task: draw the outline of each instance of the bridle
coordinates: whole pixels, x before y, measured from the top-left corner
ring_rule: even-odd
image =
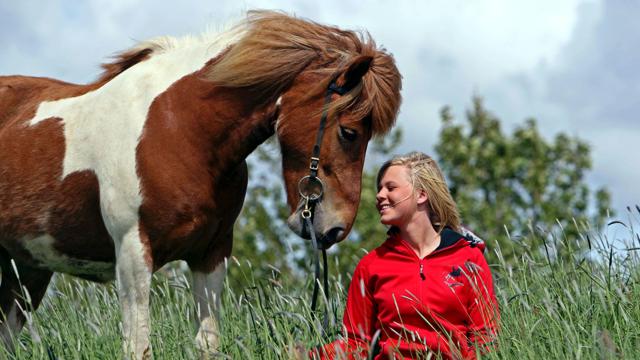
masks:
[[[320,274],[320,269],[318,253],[315,251],[319,249],[312,221],[314,216],[316,204],[320,201],[324,192],[324,184],[318,176],[318,170],[320,162],[320,150],[326,126],[331,98],[333,94],[343,95],[348,91],[342,87],[336,85],[336,78],[334,77],[327,88],[320,123],[316,137],[316,141],[312,151],[309,168],[309,174],[300,179],[298,183],[298,188],[300,196],[304,199],[304,208],[301,213],[303,224],[307,229],[311,238],[314,252],[314,265],[315,269],[314,284],[311,307],[312,314],[315,314],[319,290]],[[323,282],[323,290],[328,303],[329,296],[328,275],[328,266],[327,261],[326,250],[323,246],[321,250],[323,259],[323,267],[324,271]],[[328,317],[325,311],[323,333],[327,328]]]

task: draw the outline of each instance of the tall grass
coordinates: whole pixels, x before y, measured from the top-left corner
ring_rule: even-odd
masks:
[[[640,238],[632,226],[617,222],[611,224],[604,232],[596,233],[590,229],[584,229],[583,236],[574,243],[556,236],[547,236],[551,241],[545,243],[546,250],[526,254],[516,264],[508,265],[501,261],[495,266],[494,275],[497,281],[499,302],[502,315],[501,332],[498,341],[499,352],[486,356],[487,358],[552,359],[640,359],[640,262],[637,253],[640,248]],[[568,257],[555,259],[547,251],[550,247],[556,252],[559,247],[569,248]]]
[[[640,358],[640,234],[632,224],[638,224],[638,215],[631,214],[628,223],[615,222],[599,232],[582,225],[582,238],[575,240],[564,239],[561,230],[544,234],[545,249],[529,249],[515,262],[507,263],[502,259],[499,247],[494,249],[497,260],[492,266],[501,315],[498,351],[485,355],[489,359],[593,359]],[[294,279],[283,278],[275,268],[271,268],[271,277],[258,279],[253,276],[253,264],[233,258],[227,265],[242,270],[244,287],[242,291],[233,291],[227,282],[223,299],[221,352],[219,358],[240,359],[272,359],[291,358],[301,348],[307,349],[326,342],[323,331],[331,338],[336,338],[344,303],[349,274],[334,274],[331,283],[331,313],[329,325],[323,326],[321,316],[314,317],[310,310],[311,282],[302,284]],[[121,358],[120,315],[114,285],[99,285],[60,275],[56,280],[39,310],[30,316],[24,330],[19,336],[14,355],[0,348],[0,359],[108,359]],[[194,309],[188,276],[174,270],[154,276],[151,301],[152,321],[151,339],[155,359],[193,359],[199,357],[194,343],[195,329],[191,320]],[[519,240],[519,244],[526,248],[526,240]],[[561,257],[553,255],[561,252],[569,255]]]

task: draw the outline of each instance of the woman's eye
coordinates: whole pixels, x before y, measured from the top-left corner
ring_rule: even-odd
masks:
[[[340,137],[347,141],[352,142],[356,140],[358,134],[355,130],[341,126],[340,125],[339,130]]]

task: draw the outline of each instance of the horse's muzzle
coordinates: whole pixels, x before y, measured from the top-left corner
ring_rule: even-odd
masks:
[[[319,249],[329,249],[334,244],[342,240],[345,235],[345,226],[339,223],[331,227],[325,231],[319,230],[323,228],[322,223],[322,217],[320,213],[316,211],[315,216],[312,223]],[[310,233],[308,228],[305,224],[300,214],[300,211],[295,211],[287,220],[287,224],[291,230],[301,237],[307,240],[311,239]]]

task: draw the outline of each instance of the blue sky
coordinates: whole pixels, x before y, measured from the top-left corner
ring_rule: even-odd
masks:
[[[0,74],[21,74],[53,77],[72,82],[90,82],[100,73],[99,64],[108,60],[108,56],[133,45],[137,41],[161,35],[179,36],[217,29],[241,17],[245,10],[255,8],[279,9],[320,22],[347,28],[368,30],[377,42],[394,54],[403,77],[403,105],[398,123],[406,132],[401,152],[417,149],[431,154],[440,128],[439,109],[450,104],[457,119],[461,121],[474,93],[481,95],[490,111],[503,121],[504,129],[508,132],[529,117],[535,117],[543,134],[550,140],[559,131],[585,139],[592,147],[593,166],[587,180],[594,187],[605,186],[612,192],[615,211],[624,218],[624,207],[640,204],[640,100],[640,48],[637,44],[640,27],[636,17],[640,12],[640,2],[581,0],[510,1],[506,0],[380,1],[333,0],[315,1],[207,1],[193,0],[171,1],[95,0],[86,1],[44,0],[0,1]]]

